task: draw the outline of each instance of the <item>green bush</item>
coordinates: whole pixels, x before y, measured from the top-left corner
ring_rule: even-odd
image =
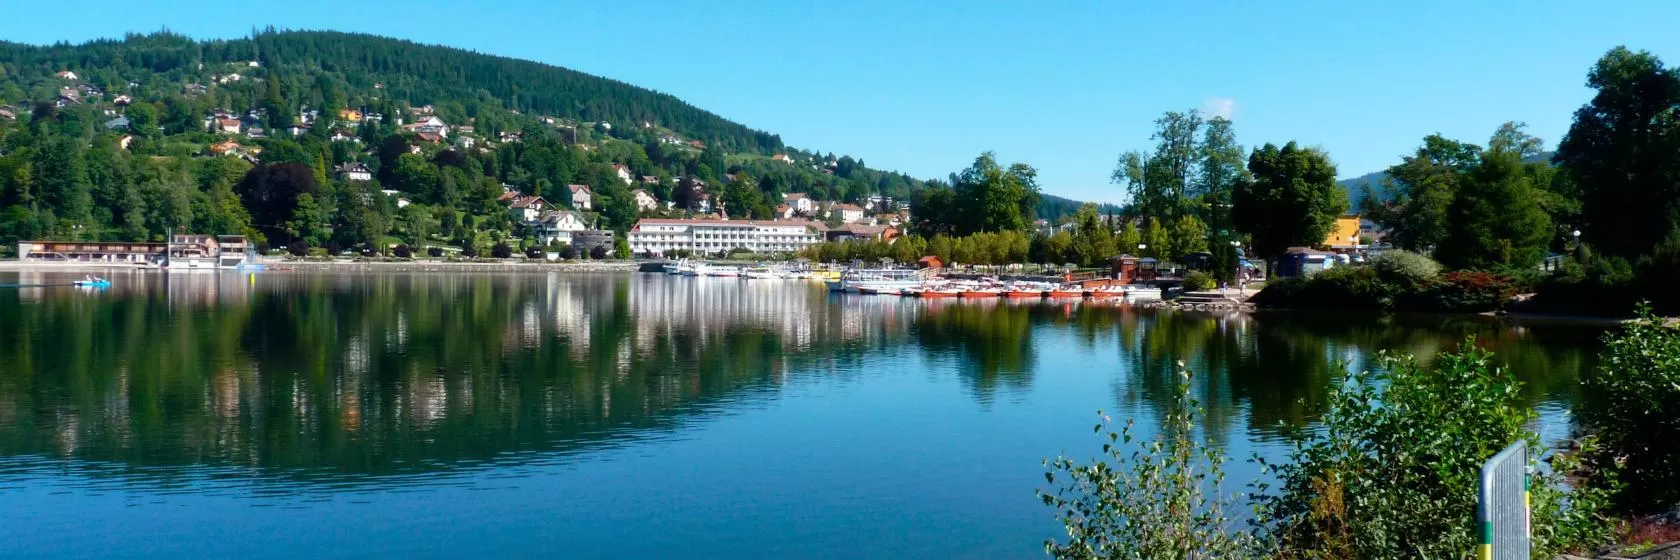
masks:
[[[1468,340],[1456,352],[1440,356],[1430,370],[1410,358],[1383,354],[1378,371],[1350,375],[1336,384],[1321,427],[1297,439],[1287,462],[1261,466],[1277,476],[1278,486],[1258,485],[1256,523],[1264,530],[1264,539],[1280,558],[1462,558],[1478,544],[1474,516],[1481,463],[1514,441],[1528,442],[1533,466],[1540,460],[1537,436],[1524,428],[1534,414],[1521,400],[1519,382]],[[1592,490],[1565,491],[1559,472],[1542,470],[1531,478],[1534,558],[1548,558],[1560,552],[1591,548],[1608,540],[1609,527],[1597,510],[1604,504],[1603,493]]]
[[[1215,287],[1213,279],[1207,274],[1196,270],[1185,275],[1182,286],[1184,292],[1203,291],[1212,289]]]
[[[491,247],[491,255],[493,258],[502,259],[511,258],[513,255],[513,249],[506,242],[499,242]]]
[[[1596,368],[1584,374],[1582,382],[1583,398],[1577,406],[1577,417],[1601,440],[1603,453],[1594,464],[1608,474],[1614,474],[1626,487],[1616,495],[1616,506],[1624,511],[1643,512],[1680,506],[1680,449],[1674,446],[1680,443],[1680,328],[1666,325],[1646,306],[1638,309],[1639,318],[1606,335],[1606,347]]]
[[[1383,280],[1403,286],[1418,286],[1438,276],[1442,268],[1440,264],[1426,256],[1403,250],[1389,250],[1375,255],[1370,262],[1370,266]]]
[[[1290,278],[1270,282],[1251,302],[1260,307],[1308,309],[1387,310],[1392,304],[1396,288],[1380,279],[1371,267],[1335,267],[1319,272],[1308,279]]]
[[[1066,543],[1046,541],[1045,551],[1057,559],[1124,558],[1146,560],[1222,559],[1253,557],[1255,540],[1248,533],[1234,529],[1229,513],[1239,506],[1234,497],[1217,491],[1224,480],[1222,465],[1228,460],[1220,449],[1207,445],[1194,431],[1200,405],[1190,394],[1190,374],[1183,371],[1175,395],[1175,407],[1168,412],[1157,435],[1146,441],[1135,438],[1133,421],[1128,420],[1116,433],[1105,416],[1093,429],[1102,443],[1104,460],[1085,465],[1063,456],[1045,462],[1047,483],[1053,488],[1037,492],[1043,503],[1056,509],[1070,536]]]

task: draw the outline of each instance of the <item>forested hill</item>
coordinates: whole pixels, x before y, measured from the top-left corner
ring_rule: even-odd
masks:
[[[316,77],[323,74],[343,81],[352,90],[384,89],[387,97],[416,105],[456,103],[473,116],[485,105],[588,122],[605,122],[622,127],[652,124],[730,152],[772,153],[783,148],[780,137],[742,125],[695,107],[675,97],[614,80],[546,64],[371,35],[324,31],[257,32],[247,39],[199,41],[173,34],[132,35],[122,40],[100,40],[78,45],[38,46],[0,42],[0,58],[12,83],[36,83],[64,69],[76,72],[85,81],[113,90],[145,73],[176,83],[191,81],[204,67],[254,60],[277,74]]]
[[[1356,213],[1362,211],[1360,207],[1366,193],[1370,192],[1380,200],[1387,196],[1384,190],[1384,183],[1390,178],[1387,170],[1369,173],[1358,177],[1337,181],[1347,192],[1349,199],[1349,211]],[[1527,163],[1550,162],[1556,152],[1551,151],[1544,151],[1535,156],[1524,159]]]

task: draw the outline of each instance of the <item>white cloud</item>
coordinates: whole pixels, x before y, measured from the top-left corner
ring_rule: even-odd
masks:
[[[1206,99],[1200,113],[1205,118],[1212,118],[1217,117],[1227,119],[1233,119],[1236,108],[1235,100],[1231,98],[1217,97],[1211,97]]]

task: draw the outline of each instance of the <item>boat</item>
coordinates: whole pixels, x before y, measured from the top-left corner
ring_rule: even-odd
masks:
[[[955,288],[936,288],[934,289],[925,289],[916,293],[917,297],[924,298],[956,298],[962,296],[962,290]]]
[[[742,275],[748,279],[783,279],[789,277],[787,272],[771,267],[750,267],[743,270]]]
[[[988,288],[975,287],[962,290],[959,296],[964,299],[974,299],[995,298],[999,297],[1002,292],[999,288]]]
[[[1032,283],[1016,283],[1008,286],[1002,292],[1003,297],[1015,299],[1038,298],[1042,298],[1049,287],[1040,284]]]
[[[89,278],[91,279],[77,280],[72,283],[77,287],[92,288],[108,288],[112,286],[112,284],[110,280],[103,278]]]
[[[896,294],[904,289],[919,287],[924,283],[924,278],[919,271],[907,269],[848,269],[838,280],[828,282],[829,291],[842,291],[848,293],[861,293],[862,288],[870,288],[877,293],[888,292]]]
[[[733,278],[742,276],[741,268],[730,266],[716,266],[707,268],[704,275],[715,277],[728,277]]]
[[[1126,295],[1126,289],[1122,287],[1112,286],[1101,286],[1086,292],[1086,296],[1095,299],[1107,299],[1123,297]]]
[[[1062,299],[1079,299],[1086,296],[1086,292],[1080,287],[1076,285],[1063,285],[1048,290],[1045,294],[1047,298]]]
[[[662,265],[663,270],[666,274],[675,275],[680,273],[683,262],[679,260],[674,262],[667,262]]]

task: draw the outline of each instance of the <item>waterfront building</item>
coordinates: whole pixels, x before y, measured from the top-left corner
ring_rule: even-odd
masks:
[[[641,219],[627,235],[633,254],[663,254],[675,250],[687,250],[697,254],[722,254],[738,248],[760,253],[792,253],[823,240],[821,224],[802,220],[773,221],[753,220]]]

